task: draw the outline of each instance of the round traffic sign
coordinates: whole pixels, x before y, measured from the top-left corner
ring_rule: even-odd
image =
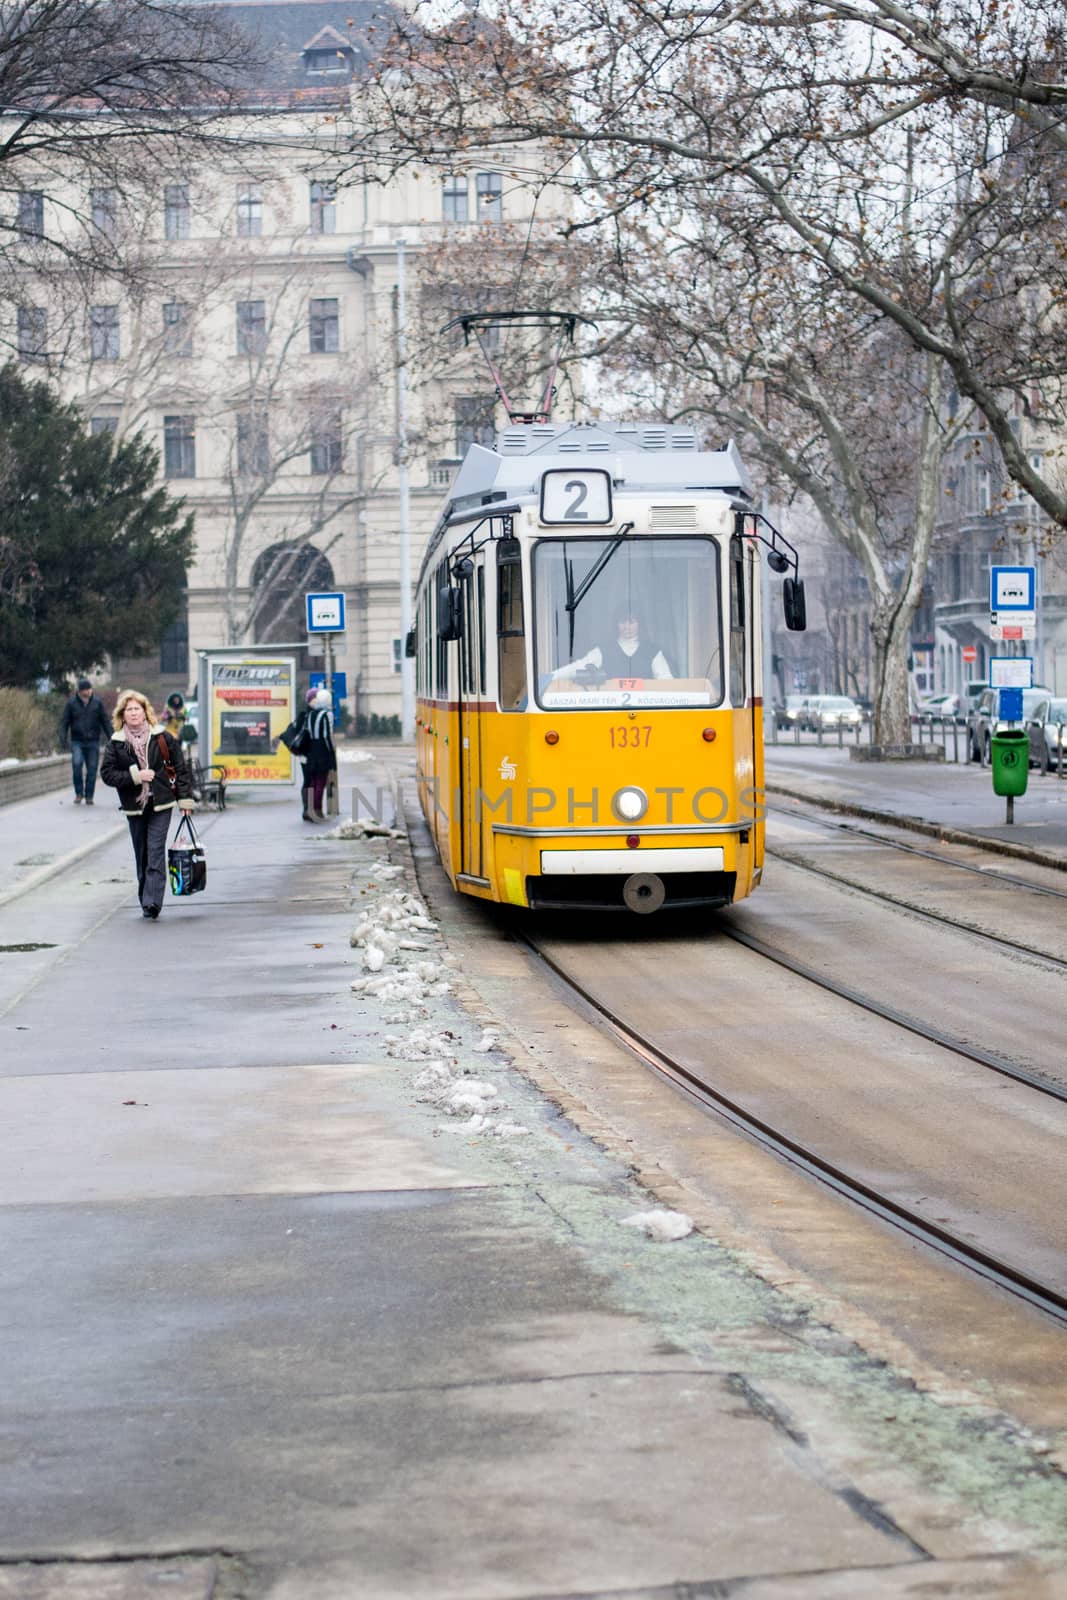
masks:
[[[964,662],[971,663],[975,662],[977,658],[977,648],[972,645],[967,645],[962,648],[961,653],[961,657]]]

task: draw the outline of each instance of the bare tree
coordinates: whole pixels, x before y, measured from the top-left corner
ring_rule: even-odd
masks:
[[[226,152],[229,159],[256,141],[256,118],[248,111],[246,85],[259,64],[253,43],[219,8],[143,0],[107,0],[95,6],[80,0],[21,0],[0,13],[0,298],[11,310],[0,322],[0,343],[57,368],[69,352],[71,327],[80,325],[102,279],[131,286],[150,274],[158,256],[151,233],[160,234],[166,187],[180,188],[198,158]],[[38,331],[40,349],[27,351],[27,328]],[[30,313],[18,327],[17,306]]]
[[[323,377],[309,378],[305,357],[310,343],[333,338],[316,320],[324,314],[309,307],[312,281],[298,262],[281,273],[250,272],[242,284],[231,276],[226,293],[236,302],[238,350],[244,355],[242,378],[206,412],[218,438],[224,441],[221,474],[225,504],[217,537],[217,558],[221,571],[228,641],[237,643],[269,636],[277,612],[311,552],[324,557],[344,538],[385,469],[376,467],[366,406],[374,382],[363,350],[339,351]]]
[[[526,151],[545,152],[576,198],[575,230],[594,229],[610,218],[640,217],[653,199],[679,207],[710,205],[738,239],[800,257],[810,275],[853,296],[900,330],[986,418],[1012,478],[1062,526],[1067,526],[1067,498],[1056,463],[1035,463],[1012,427],[1016,396],[1024,395],[1054,430],[1067,424],[1067,260],[1060,246],[1064,174],[1060,115],[1066,92],[1053,81],[1064,43],[1059,9],[1050,5],[1015,11],[877,0],[767,8],[742,0],[727,8],[676,8],[667,0],[557,0],[534,11],[503,0],[490,22],[468,11],[433,30],[401,21],[350,132],[353,164],[367,173],[456,160],[456,152],[485,151],[518,168]]]

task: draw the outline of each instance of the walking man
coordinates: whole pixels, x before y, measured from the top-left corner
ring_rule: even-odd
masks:
[[[90,679],[83,677],[78,680],[76,691],[65,706],[60,731],[60,747],[67,748],[68,740],[72,758],[72,776],[75,804],[93,805],[101,738],[111,738],[111,724],[101,700],[93,691]]]

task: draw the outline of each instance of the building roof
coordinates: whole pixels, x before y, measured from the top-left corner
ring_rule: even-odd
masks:
[[[224,0],[214,7],[221,19],[234,25],[249,37],[250,70],[245,92],[253,100],[261,97],[284,104],[330,97],[339,90],[338,98],[347,97],[347,85],[370,61],[391,30],[394,13],[387,0]]]

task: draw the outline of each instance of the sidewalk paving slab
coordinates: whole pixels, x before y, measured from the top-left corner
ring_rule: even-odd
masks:
[[[1006,1551],[1024,1551],[1067,1501],[1040,1461],[993,1422],[906,1392],[907,1381],[805,1320],[803,1309],[701,1233],[661,1246],[620,1224],[649,1201],[625,1162],[588,1139],[514,1067],[462,993],[463,951],[416,927],[409,950],[388,949],[388,912],[414,887],[408,843],[399,838],[328,839],[289,799],[237,802],[208,831],[209,891],[145,925],[131,897],[128,841],[106,844],[88,882],[61,875],[0,910],[0,942],[31,918],[46,950],[15,955],[1,1027],[0,1114],[12,1159],[0,1186],[6,1245],[0,1264],[0,1367],[5,1373],[0,1490],[0,1600],[38,1600],[11,1585],[28,1559],[57,1564],[78,1600],[79,1562],[138,1561],[218,1556],[221,1594],[280,1600],[530,1600],[543,1596],[744,1594],[754,1586],[841,1579],[839,1592],[918,1596],[922,1587],[876,1587],[911,1571],[933,1580],[966,1549],[987,1561],[986,1592],[1009,1594]],[[773,1398],[780,1363],[818,1389],[842,1436],[860,1427],[845,1398],[862,1377],[883,1409],[914,1406],[907,1469],[928,1509],[900,1519],[841,1464],[863,1452],[814,1445]],[[491,1111],[451,1116],[419,1086],[434,1060],[458,1089],[492,1083]],[[976,1493],[945,1468],[964,1444],[983,1464]],[[350,937],[363,916],[377,927],[383,962]],[[203,1571],[187,1568],[174,1592],[195,1600]],[[942,1443],[924,1457],[936,1420]]]

